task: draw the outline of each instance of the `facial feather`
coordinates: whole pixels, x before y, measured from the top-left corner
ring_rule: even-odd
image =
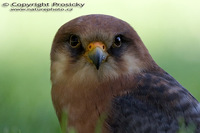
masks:
[[[139,66],[140,64],[138,59],[136,59],[132,58],[132,56],[128,54],[123,56],[122,65],[120,66],[117,64],[120,62],[116,62],[112,57],[108,57],[108,58],[107,62],[103,63],[99,70],[96,70],[96,69],[92,63],[88,62],[86,58],[84,57],[83,57],[76,62],[71,63],[68,55],[61,52],[62,53],[56,53],[57,59],[56,61],[52,62],[51,70],[52,74],[51,79],[53,84],[60,83],[62,83],[61,82],[70,84],[69,86],[73,85],[78,86],[86,85],[87,84],[91,86],[92,84],[96,85],[100,82],[109,81],[110,79],[112,80],[117,78],[121,75],[131,74],[140,72],[140,70],[141,70]]]

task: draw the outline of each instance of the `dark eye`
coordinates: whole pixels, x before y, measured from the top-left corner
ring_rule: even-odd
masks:
[[[116,36],[113,44],[114,47],[120,47],[122,42],[122,41],[120,36]]]
[[[80,45],[80,41],[78,36],[75,35],[71,35],[70,38],[70,42],[69,40],[70,45],[72,48],[76,48]]]

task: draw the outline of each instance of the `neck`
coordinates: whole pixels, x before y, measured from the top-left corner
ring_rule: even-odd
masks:
[[[60,121],[61,121],[61,115],[63,111],[67,111],[69,116],[68,118],[69,120],[69,124],[67,125],[74,127],[79,133],[83,133],[94,132],[96,125],[96,123],[100,116],[104,113],[108,112],[111,106],[112,99],[114,96],[123,95],[123,94],[128,92],[129,90],[128,89],[124,90],[124,88],[131,88],[128,86],[134,86],[134,77],[128,76],[122,76],[117,79],[110,81],[105,82],[90,86],[88,85],[77,86],[73,88],[70,88],[66,83],[62,84],[61,83],[53,85],[52,90],[52,97],[54,105],[55,108]]]

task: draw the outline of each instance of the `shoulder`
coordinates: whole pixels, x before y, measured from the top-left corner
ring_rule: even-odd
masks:
[[[188,123],[192,122],[196,123],[197,127],[200,128],[200,105],[198,101],[183,87],[171,76],[167,72],[159,73],[143,73],[139,75],[135,78],[137,82],[136,86],[133,86],[130,92],[123,95],[117,96],[113,98],[112,106],[112,110],[109,117],[109,125],[116,128],[110,128],[116,130],[120,132],[120,130],[128,130],[138,132],[144,132],[149,130],[149,132],[161,132],[163,131],[174,132],[178,130],[178,119],[183,117],[187,124]]]
[[[130,133],[134,132],[138,133],[143,132],[154,133],[167,131],[170,132],[174,132],[178,130],[178,121],[177,121],[171,116],[166,115],[166,113],[160,110],[156,107],[151,105],[151,103],[145,102],[137,98],[136,98],[131,94],[127,94],[127,95],[116,97],[113,103],[112,113],[109,117],[108,122],[113,133],[122,133],[120,132]]]

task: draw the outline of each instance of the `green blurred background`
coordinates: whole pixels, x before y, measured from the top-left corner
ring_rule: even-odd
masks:
[[[52,41],[56,32],[61,25],[70,20],[81,15],[92,14],[108,14],[123,19],[132,25],[138,33],[151,54],[157,63],[181,83],[186,88],[200,101],[200,7],[200,0],[179,0],[175,1],[169,0],[136,0],[138,1],[130,0],[117,1],[115,0],[103,0],[99,1],[91,0],[80,1],[86,5],[82,8],[74,8],[72,12],[9,12],[10,7],[0,7],[0,94],[0,133],[14,133],[19,131],[22,133],[59,133],[59,124],[52,105],[50,93],[51,89],[50,74],[50,57],[49,57]],[[35,0],[19,1],[16,2],[52,2],[51,0],[39,1]],[[0,5],[6,2],[11,3],[15,1],[1,0]],[[70,2],[78,2],[74,0],[69,1],[58,1],[63,3]]]

